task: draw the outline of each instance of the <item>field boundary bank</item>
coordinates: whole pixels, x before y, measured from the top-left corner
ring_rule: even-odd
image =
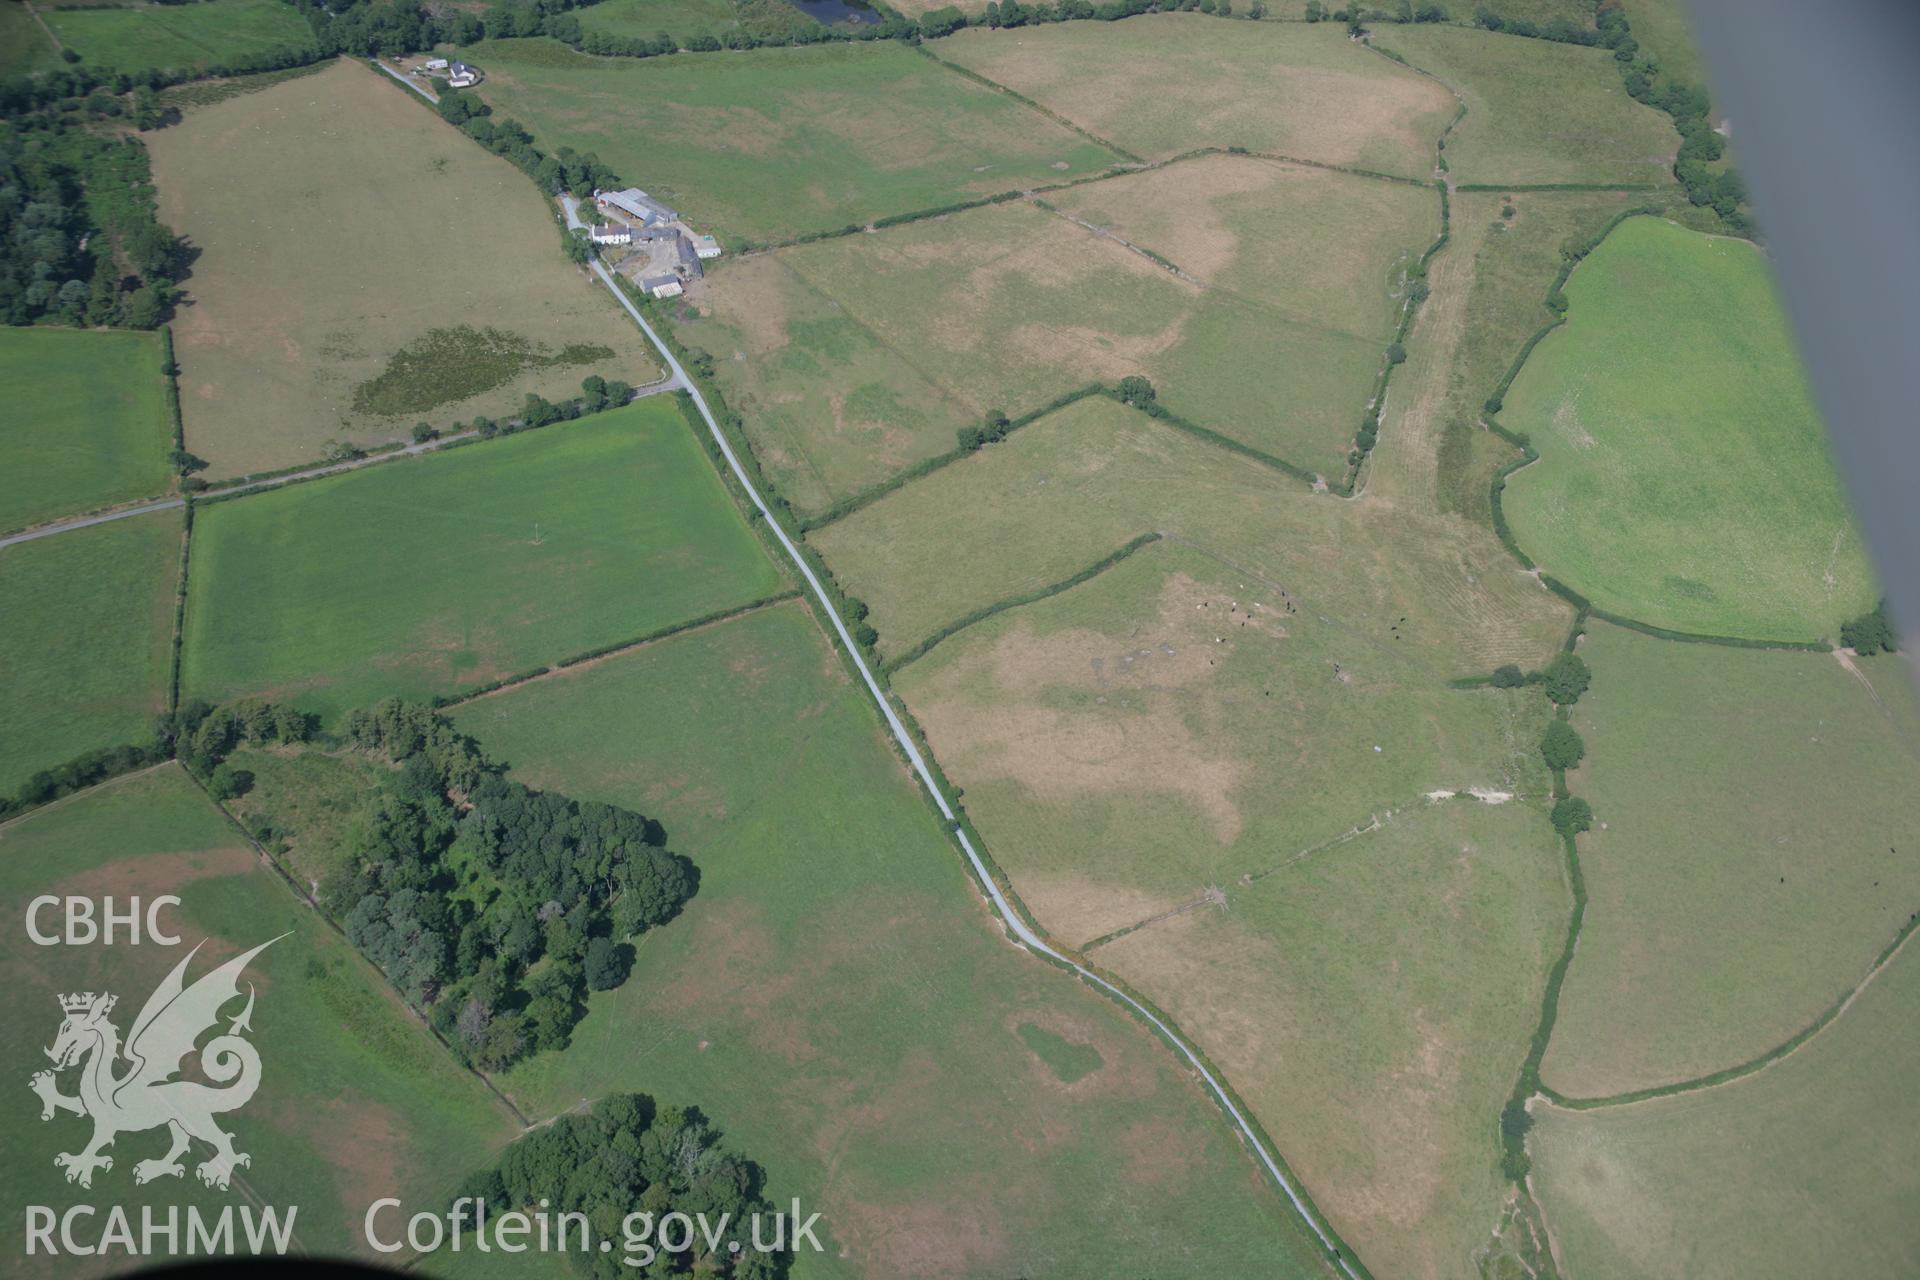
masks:
[[[1436,83],[1455,99],[1457,109],[1435,139],[1433,177],[1418,184],[1437,190],[1440,203],[1440,229],[1436,239],[1418,259],[1416,267],[1407,273],[1407,296],[1370,397],[1363,409],[1362,424],[1351,442],[1345,473],[1336,491],[1342,498],[1353,499],[1363,492],[1367,466],[1377,445],[1393,371],[1405,357],[1405,343],[1412,332],[1418,314],[1431,290],[1427,282],[1431,262],[1451,241],[1451,184],[1445,150],[1448,139],[1469,112],[1463,93],[1438,76],[1372,44],[1370,37],[1358,41],[1364,50]],[[1396,348],[1401,352],[1401,361],[1395,361],[1390,353]],[[1416,283],[1424,292],[1415,294]]]
[[[885,689],[879,682],[808,556],[800,550],[754,483],[696,381],[688,377],[675,354],[601,261],[593,260],[591,267],[685,385],[686,394],[705,424],[722,460],[823,609],[832,633],[879,712],[890,735],[967,860],[984,895],[1016,942],[1044,961],[1075,974],[1131,1011],[1178,1054],[1195,1072],[1330,1259],[1351,1280],[1371,1280],[1371,1274],[1301,1188],[1274,1144],[1200,1052],[1143,998],[1049,943],[1016,905],[1010,885],[1005,891],[972,839],[970,821],[949,802],[946,791]]]
[[[169,669],[164,711],[170,715],[178,710],[180,694],[191,556],[191,545],[195,511],[192,502],[186,502],[183,509],[183,522],[169,650]]]
[[[431,699],[427,704],[437,711],[453,708],[569,672],[584,665],[630,653],[688,633],[720,625],[801,598],[799,588],[790,588],[738,606],[712,612],[664,627],[635,638],[596,648],[541,667],[535,668],[476,687]]]
[[[808,231],[786,238],[762,243],[743,237],[737,256],[744,258],[860,235],[998,205],[1038,198],[1086,186],[1153,172],[1176,165],[1207,158],[1240,158],[1303,167],[1405,186],[1435,187],[1435,181],[1231,145],[1206,145],[1154,161],[1141,160],[1107,166],[1100,171],[1054,182],[1050,182],[878,217],[870,221]]]
[[[802,536],[830,526],[862,510],[902,488],[986,450],[1015,431],[1035,423],[1091,396],[1104,396],[1124,405],[1116,389],[1099,382],[1064,393],[1041,407],[1011,420],[997,439],[969,448],[956,448],[924,460],[879,483],[808,515],[792,510],[793,523]],[[1314,489],[1322,478],[1316,473],[1188,419],[1155,401],[1144,411],[1150,419],[1232,453],[1246,457]]]
[[[1556,316],[1527,338],[1482,408],[1481,425],[1522,452],[1495,472],[1489,487],[1491,521],[1497,538],[1526,572],[1536,575],[1543,586],[1579,610],[1599,620],[1664,640],[1752,649],[1826,653],[1835,647],[1824,640],[1767,639],[1681,631],[1663,627],[1596,606],[1587,596],[1544,571],[1520,546],[1504,512],[1503,493],[1511,476],[1542,458],[1527,435],[1505,427],[1496,416],[1504,406],[1504,398],[1539,343],[1567,323],[1568,301],[1563,289],[1575,269],[1618,227],[1635,216],[1661,217],[1663,206],[1642,205],[1616,213],[1583,247],[1563,251],[1564,260],[1546,294],[1546,305]]]
[[[922,43],[909,46],[931,61],[966,79],[975,82],[1036,112],[1133,164],[1146,164],[1145,159],[1095,134],[1064,116],[1019,92],[970,69],[940,57]]]
[[[1799,1051],[1837,1021],[1874,980],[1891,964],[1920,926],[1920,911],[1915,911],[1881,951],[1863,977],[1803,1029],[1779,1045],[1747,1061],[1725,1069],[1671,1084],[1606,1096],[1576,1098],[1563,1095],[1542,1083],[1537,1091],[1549,1104],[1570,1111],[1588,1111],[1641,1103],[1721,1086],[1759,1073]]]
[[[1022,594],[1004,598],[970,612],[942,626],[902,654],[881,664],[881,674],[889,677],[897,671],[924,656],[939,644],[961,631],[1004,612],[1042,601],[1081,585],[1129,558],[1142,548],[1162,540],[1164,535],[1157,530],[1137,536],[1106,556],[1067,578]]]

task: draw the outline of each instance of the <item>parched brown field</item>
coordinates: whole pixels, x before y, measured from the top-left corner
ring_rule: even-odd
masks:
[[[1401,639],[1397,622],[1376,639],[1343,599],[1297,593],[1182,539],[1154,542],[1086,584],[966,629],[899,671],[894,680],[1036,918],[1058,939],[1075,947],[1249,877],[1260,877],[1317,848],[1429,804],[1432,793],[1472,790],[1540,799],[1548,780],[1531,753],[1546,711],[1531,694],[1447,688],[1444,655]]]
[[[960,631],[893,678],[1013,886],[1043,928],[1161,1004],[1225,1071],[1342,1232],[1379,1275],[1457,1275],[1492,1229],[1502,1199],[1492,1122],[1522,1057],[1569,900],[1543,805],[1549,782],[1532,751],[1547,712],[1537,693],[1447,688],[1445,649],[1421,643],[1411,619],[1389,614],[1381,631],[1350,590],[1318,596],[1182,539],[1153,542],[1083,585]]]
[[[1540,665],[1564,635],[1572,611],[1519,569],[1484,526],[1371,492],[1353,502],[1310,493],[1283,475],[1098,397],[1046,417],[989,449],[942,469],[809,536],[850,591],[871,604],[884,655],[898,655],[952,620],[984,606],[1066,579],[1138,535],[1156,529],[1180,536],[1307,600],[1341,601],[1340,615],[1364,634],[1387,645],[1427,648],[1451,675],[1482,671],[1506,661]]]
[[[1547,967],[1557,950],[1570,902],[1550,828],[1534,806],[1453,800],[1414,808],[1381,830],[1296,863],[1250,886],[1227,885],[1224,901],[1139,930],[1092,953],[1094,958],[1166,1009],[1224,1071],[1284,1152],[1320,1206],[1377,1276],[1472,1276],[1471,1255],[1491,1234],[1508,1190],[1498,1171],[1497,1116],[1534,1026]]]
[[[1437,197],[1416,188],[1239,158],[1176,165],[1196,178],[1184,193],[1173,170],[1062,191],[1057,211],[1037,202],[1017,202],[764,254],[719,272],[699,292],[700,318],[681,322],[684,340],[715,355],[724,389],[784,494],[804,510],[816,510],[954,447],[954,431],[994,408],[1018,416],[1088,383],[1145,374],[1169,408],[1212,429],[1325,475],[1339,473],[1398,313],[1402,271],[1437,234]],[[1149,199],[1168,206],[1129,243],[1128,228],[1105,229],[1119,211]],[[1349,192],[1371,216],[1363,230],[1342,231],[1337,206]],[[1175,230],[1190,212],[1192,229]]]
[[[1235,23],[1195,14],[1164,14],[1111,23],[1081,22],[997,31],[970,29],[931,45],[935,54],[1016,91],[1100,137],[1147,159],[1162,159],[1203,146],[1233,146],[1420,178],[1433,172],[1435,143],[1456,108],[1445,88],[1348,40],[1343,25]]]
[[[595,372],[640,384],[659,375],[650,349],[600,288],[563,261],[550,211],[524,175],[441,122],[404,89],[364,66],[343,62],[320,73],[190,111],[184,123],[149,135],[163,219],[198,249],[174,331],[187,444],[219,478],[314,460],[330,437],[366,444],[401,438],[421,418],[444,427],[457,418],[511,413],[533,391],[555,399],[577,393],[580,378]],[[382,416],[355,408],[356,391],[380,375],[400,348],[456,326],[497,330],[527,358],[555,361],[547,366],[462,371],[439,359],[404,381],[421,404],[450,395],[442,404]]]
[[[1271,308],[1290,319],[1385,344],[1398,321],[1405,292],[1405,272],[1435,239],[1441,227],[1437,192],[1313,167],[1243,156],[1211,155],[1186,162],[1049,193],[1046,200],[1064,213],[1106,234],[1160,255],[1209,288]]]

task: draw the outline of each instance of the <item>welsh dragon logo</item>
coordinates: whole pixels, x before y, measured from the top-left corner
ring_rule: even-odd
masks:
[[[109,1017],[118,999],[113,993],[77,993],[59,997],[64,1018],[53,1046],[45,1051],[55,1066],[35,1073],[29,1085],[43,1102],[42,1121],[64,1111],[93,1120],[93,1137],[80,1152],[55,1156],[68,1181],[90,1188],[95,1169],[111,1171],[113,1160],[103,1152],[121,1135],[166,1126],[171,1145],[164,1155],[134,1164],[135,1183],[185,1174],[181,1160],[195,1140],[212,1147],[213,1155],[195,1168],[199,1180],[225,1191],[236,1168],[252,1163],[214,1119],[247,1104],[259,1086],[261,1065],[257,1050],[245,1038],[254,1006],[254,989],[248,983],[245,1006],[225,1031],[198,1048],[199,1075],[213,1083],[178,1078],[185,1058],[196,1054],[196,1040],[220,1021],[220,1009],[240,995],[239,980],[247,965],[277,937],[231,959],[187,986],[183,977],[198,945],[160,983],[135,1018],[124,1044]],[[79,1067],[78,1094],[60,1093],[56,1074]]]

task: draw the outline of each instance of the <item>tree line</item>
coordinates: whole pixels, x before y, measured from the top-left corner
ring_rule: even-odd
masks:
[[[116,121],[138,112],[119,96],[99,93],[26,110],[0,127],[0,321],[10,324],[54,323],[72,326],[123,326],[150,330],[167,319],[189,256],[185,246],[159,220],[147,153],[138,139],[121,133]]]
[[[1475,11],[1475,23],[1487,30],[1612,50],[1630,97],[1669,115],[1682,140],[1671,170],[1693,205],[1711,207],[1731,230],[1746,231],[1751,223],[1742,209],[1747,197],[1744,181],[1732,168],[1714,174],[1709,167],[1724,156],[1724,139],[1712,128],[1710,98],[1705,88],[1666,78],[1656,60],[1639,46],[1620,0],[1600,0],[1591,28],[1561,18],[1539,25],[1528,20],[1504,17],[1483,5]]]

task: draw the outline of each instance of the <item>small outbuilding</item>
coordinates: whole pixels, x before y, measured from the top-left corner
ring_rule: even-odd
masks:
[[[678,276],[670,273],[643,278],[640,283],[641,288],[651,296],[657,299],[679,296],[684,292],[683,286]]]
[[[709,234],[698,236],[694,241],[694,246],[698,259],[705,260],[715,258],[721,255],[723,251],[716,238]]]
[[[443,58],[436,58],[428,60],[424,64],[424,69],[429,72],[435,72],[447,70],[449,64],[447,59]]]

